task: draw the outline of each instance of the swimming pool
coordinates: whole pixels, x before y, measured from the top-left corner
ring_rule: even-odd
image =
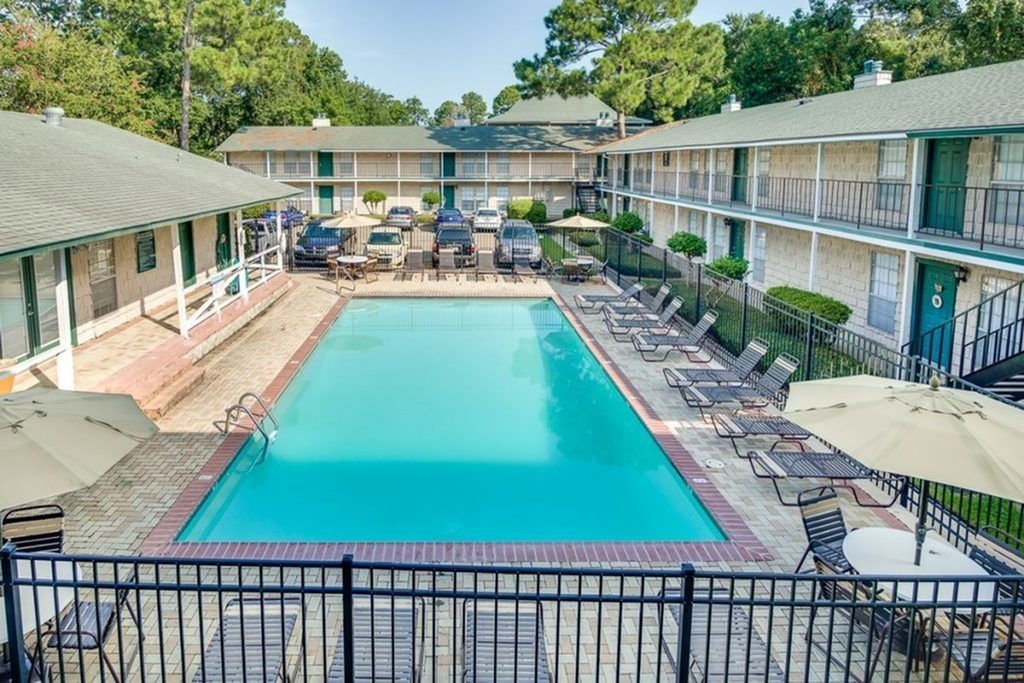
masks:
[[[179,535],[179,541],[407,542],[432,541],[549,542],[560,541],[704,541],[724,539],[720,530],[559,309],[549,299],[356,299],[349,302],[286,389],[273,410],[280,423],[279,435],[261,460],[262,439],[250,438]]]

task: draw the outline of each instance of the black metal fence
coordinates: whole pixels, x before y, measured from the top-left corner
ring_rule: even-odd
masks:
[[[7,649],[15,680],[28,680],[30,671],[44,671],[57,681],[134,680],[263,681],[282,676],[295,681],[686,681],[882,681],[1011,680],[1022,671],[1023,642],[1013,627],[1021,614],[1020,577],[922,577],[915,579],[822,573],[780,574],[706,571],[689,565],[663,570],[525,568],[363,563],[346,556],[334,562],[187,560],[20,554],[9,545],[0,556],[7,630],[13,634]],[[96,613],[107,627],[94,640],[87,634]]]

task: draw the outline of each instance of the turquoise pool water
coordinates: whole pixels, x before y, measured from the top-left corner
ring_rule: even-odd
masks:
[[[261,439],[251,438],[180,535],[183,541],[646,541],[722,540],[721,532],[555,304],[548,299],[356,299],[350,302],[284,392],[275,409],[281,430],[260,463]]]

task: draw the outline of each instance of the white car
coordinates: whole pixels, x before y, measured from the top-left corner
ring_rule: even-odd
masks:
[[[404,266],[406,258],[407,249],[402,236],[402,229],[398,227],[377,227],[372,229],[367,239],[364,250],[366,256],[376,256],[378,260],[378,267],[382,269],[399,268]]]
[[[480,208],[475,211],[473,222],[473,227],[474,231],[491,231],[495,232],[500,229],[502,222],[502,217],[499,210],[492,208]]]

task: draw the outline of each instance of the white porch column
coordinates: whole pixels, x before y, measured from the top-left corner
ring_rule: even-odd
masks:
[[[265,154],[265,174],[267,178],[271,178],[271,173],[270,166],[271,168],[270,157],[270,153],[268,150]]]
[[[56,260],[56,275],[55,294],[58,326],[59,350],[56,358],[57,384],[59,389],[68,390],[75,390],[75,377],[72,350],[71,306],[67,264],[68,254],[66,249],[56,250],[52,255]]]
[[[533,198],[532,185],[533,174],[532,169],[532,152],[528,152],[528,170],[527,174],[528,178],[528,193],[531,199]]]
[[[485,206],[490,207],[489,181],[489,153],[484,151],[484,179],[485,201]]]
[[[913,312],[914,290],[916,278],[916,255],[908,249],[903,253],[903,276],[901,298],[901,307],[899,321],[899,328],[897,332],[900,348],[912,340],[910,338]]]
[[[824,166],[824,149],[822,143],[817,143],[817,154],[814,193],[813,221],[816,222],[819,220],[822,197],[822,178]]]
[[[278,257],[278,266],[284,271],[284,246],[282,240],[282,228],[281,205],[281,201],[275,202],[276,218],[276,233]]]
[[[907,229],[907,237],[912,239],[915,235],[917,226],[919,222],[918,211],[918,191],[919,175],[922,164],[921,146],[919,137],[913,140],[908,214]]]
[[[185,339],[189,339],[188,321],[184,291],[185,287],[183,273],[183,260],[181,251],[179,227],[173,224],[170,229],[172,241],[172,261],[174,277],[178,320],[180,335]]]
[[[245,242],[245,235],[242,223],[242,212],[239,210],[235,212],[236,235],[237,243],[237,251],[241,273],[239,276],[239,291],[244,302],[248,303],[248,275],[246,263]],[[278,212],[278,220],[280,220],[280,212]]]
[[[716,150],[713,148],[708,151],[708,167],[707,171],[708,183],[707,200],[708,204],[713,203],[714,177]]]
[[[681,164],[682,154],[681,150],[676,150],[676,167],[675,176],[674,195],[677,199],[680,195],[680,188],[682,167]]]
[[[311,180],[309,181],[310,197],[310,207],[309,212],[310,214],[317,213],[319,209],[314,182]]]
[[[819,242],[819,233],[815,230],[812,234],[812,238],[809,261],[808,290],[814,291],[814,285],[816,277],[817,258]]]
[[[756,211],[759,192],[759,147],[753,147],[753,173],[751,185],[751,197],[750,202],[752,211]]]
[[[673,224],[673,233],[679,232],[680,228],[679,227],[679,207],[680,206],[676,205],[672,208],[674,209]]]
[[[396,164],[397,190],[398,196],[397,201],[398,205],[402,203],[402,188],[401,161],[401,153],[396,151]]]
[[[358,213],[357,209],[360,198],[358,190],[358,163],[357,159],[358,155],[355,151],[352,155],[353,159],[353,206],[352,213]]]
[[[650,158],[650,194],[653,196],[655,193],[655,153],[651,151]]]

